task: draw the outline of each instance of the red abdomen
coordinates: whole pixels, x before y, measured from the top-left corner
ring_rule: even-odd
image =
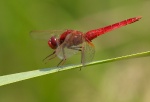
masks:
[[[128,24],[130,24],[135,22],[142,18],[142,17],[139,16],[139,17],[130,18],[126,20],[124,20],[122,21],[108,26],[94,30],[88,31],[85,35],[86,39],[90,40],[90,41],[97,37],[98,36],[102,35],[103,34],[113,30],[119,28]]]

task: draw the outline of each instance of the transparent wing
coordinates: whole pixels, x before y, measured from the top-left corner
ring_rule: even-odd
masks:
[[[62,33],[66,31],[64,30],[35,30],[30,32],[31,37],[35,39],[38,39],[45,40],[43,39],[47,40],[52,36],[54,36],[59,37],[61,33],[62,35]]]
[[[89,41],[84,41],[82,45],[83,46],[81,54],[82,54],[81,57],[81,61],[83,65],[87,63],[92,61],[94,57],[95,53],[95,49],[93,43]]]
[[[56,50],[56,55],[61,59],[66,59],[79,52],[80,51],[72,49],[65,47],[62,46],[64,45],[60,45]]]

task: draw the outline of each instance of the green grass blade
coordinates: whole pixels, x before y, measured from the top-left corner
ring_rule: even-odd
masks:
[[[75,68],[78,68],[82,66],[83,65],[79,64],[77,65],[64,66],[60,67],[46,68],[45,68],[37,70],[30,71],[26,72],[22,72],[14,74],[7,75],[1,76],[0,77],[0,86],[1,86],[12,83],[28,79],[44,75],[48,74],[62,71]],[[85,65],[85,66],[89,66],[97,64],[107,63],[111,62],[118,61],[126,59],[137,58],[142,57],[146,57],[150,56],[150,51],[146,51],[148,52],[143,52],[129,55],[118,57],[104,60],[96,61],[94,61]]]

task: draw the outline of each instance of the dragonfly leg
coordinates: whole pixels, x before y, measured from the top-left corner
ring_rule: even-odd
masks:
[[[69,49],[78,50],[78,51],[82,51],[82,46],[72,46],[70,47],[69,48]]]
[[[50,60],[56,57],[56,54],[55,54],[56,52],[55,50],[54,52],[43,59],[44,62],[46,59]],[[53,57],[50,56],[54,55]],[[46,60],[45,65],[47,62]],[[50,57],[51,57],[51,58],[50,59]]]
[[[58,67],[64,64],[66,60],[65,58],[63,59],[58,63],[57,67]]]
[[[81,62],[83,65],[84,66],[83,62],[84,63],[83,59],[84,57],[84,52],[83,54],[84,50],[84,47],[80,46],[71,46],[73,47],[68,47],[71,49],[81,51]],[[80,67],[80,71],[81,69],[83,67]]]
[[[84,63],[83,59],[84,57],[84,47],[80,46],[76,46],[72,47],[68,47],[71,49],[81,51],[81,63]]]
[[[80,71],[81,69],[84,65],[85,61],[84,63],[84,56],[85,58],[84,54],[85,56],[84,52],[85,48],[83,47],[82,46],[81,55],[81,62],[83,66],[81,68],[80,66]]]

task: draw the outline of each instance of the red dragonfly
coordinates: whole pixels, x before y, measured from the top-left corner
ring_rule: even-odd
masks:
[[[126,20],[121,21],[117,23],[114,23],[114,24],[93,30],[87,31],[89,32],[84,33],[80,31],[74,30],[69,29],[64,31],[60,33],[58,37],[50,35],[53,34],[55,34],[59,32],[57,31],[32,31],[31,34],[34,35],[34,34],[37,35],[38,33],[42,34],[46,33],[50,36],[48,42],[49,47],[53,49],[54,51],[53,53],[47,56],[44,60],[50,60],[56,57],[56,56],[60,58],[61,60],[58,64],[57,66],[63,65],[66,60],[66,59],[70,57],[78,52],[81,52],[81,61],[82,65],[85,65],[85,63],[92,61],[95,52],[94,47],[94,43],[93,45],[92,40],[101,35],[116,29],[126,25],[129,24],[133,23],[141,19],[143,17],[139,16],[138,17],[130,18]]]

